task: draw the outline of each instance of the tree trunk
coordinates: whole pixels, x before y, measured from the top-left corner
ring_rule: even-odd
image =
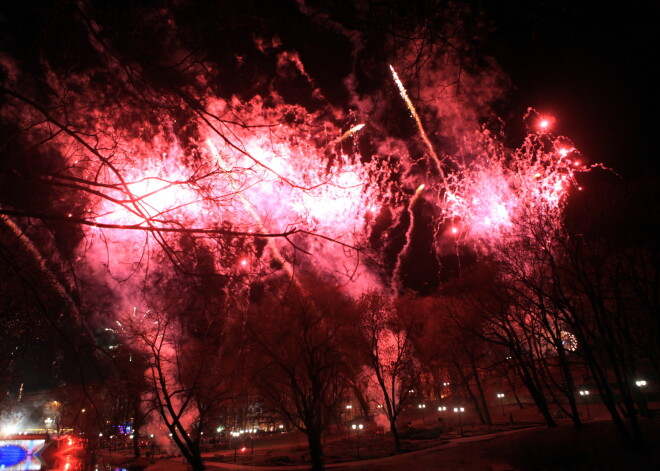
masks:
[[[139,444],[139,433],[136,429],[133,432],[132,446],[133,444],[134,457],[136,458],[140,458],[141,454]]]
[[[313,431],[307,430],[307,434],[310,457],[312,468],[311,466],[312,471],[320,471],[324,470],[324,457],[322,444],[321,437],[321,433],[318,431]]]
[[[493,424],[488,405],[484,392],[476,363],[475,362],[474,358],[471,358],[471,363],[479,400],[481,407],[483,411],[483,417],[485,425],[491,425]]]
[[[399,436],[398,431],[396,425],[396,418],[392,418],[391,420],[390,418],[390,431],[392,435],[393,442],[395,450],[397,453],[401,451],[401,445]]]
[[[371,416],[370,409],[369,405],[360,388],[353,382],[351,382],[351,388],[360,405],[363,415],[367,420],[371,420]]]
[[[191,466],[192,471],[204,471],[205,467],[203,460],[203,459],[199,450],[197,450],[192,452],[189,462]]]
[[[507,371],[506,375],[505,373],[505,378],[519,407],[520,409],[524,409],[524,407],[520,400],[518,395],[516,389],[515,385],[510,378]]]
[[[548,426],[552,427],[556,426],[556,423],[552,416],[545,396],[540,386],[538,388],[533,374],[531,374],[530,369],[520,361],[518,363],[518,372],[523,382],[530,394],[539,411],[543,416]]]
[[[569,402],[571,413],[571,417],[573,421],[575,428],[582,428],[582,422],[579,413],[575,395],[576,388],[572,373],[570,369],[570,364],[563,346],[559,345],[557,348],[558,357],[562,374],[567,392],[566,396]],[[557,339],[558,342],[561,342],[561,339]]]
[[[469,397],[474,409],[477,413],[481,424],[485,424],[485,418],[483,414],[478,400],[476,396],[470,387],[470,379],[464,372],[464,370],[458,362],[455,360],[453,361],[454,367],[454,375],[458,377],[461,383],[465,396]]]
[[[190,461],[190,466],[192,469],[192,471],[204,471],[204,461],[199,453],[195,453],[192,457]]]

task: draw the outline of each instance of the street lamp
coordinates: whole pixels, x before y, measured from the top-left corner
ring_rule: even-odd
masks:
[[[356,431],[357,452],[357,454],[358,458],[360,455],[360,440],[359,442],[360,432],[364,426],[363,424],[352,424],[352,429]]]
[[[462,414],[465,410],[464,407],[455,407],[453,410],[454,412],[458,414],[459,418],[460,430],[461,436],[463,436],[462,418]]]
[[[647,386],[647,381],[643,379],[639,379],[635,381],[635,383],[638,389],[638,393],[641,412],[643,416],[650,416],[648,408],[647,399],[645,396],[643,389]]]
[[[439,412],[440,410],[443,414],[443,423],[446,423],[446,413],[447,407],[445,406],[439,406],[438,409]]]
[[[345,406],[345,422],[348,422],[351,418],[352,420],[352,414],[351,414],[353,406],[350,404],[349,404]]]
[[[423,422],[425,425],[425,411],[426,405],[424,404],[418,404],[418,408],[422,411]]]
[[[585,402],[588,417],[591,418],[588,399],[590,393],[589,390],[585,390],[587,389],[583,390],[580,390],[579,393],[584,399],[584,404]]]
[[[503,393],[498,393],[497,396],[500,400],[500,401],[502,412],[503,418],[505,415],[505,413],[503,405],[503,399],[505,396],[505,394]]]

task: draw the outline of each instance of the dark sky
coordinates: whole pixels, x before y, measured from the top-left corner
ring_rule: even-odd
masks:
[[[510,77],[514,87],[500,111],[513,137],[525,111],[530,106],[557,117],[555,132],[569,136],[591,162],[602,162],[625,177],[633,179],[660,172],[655,144],[660,100],[656,70],[660,57],[660,3],[651,1],[631,2],[612,7],[603,2],[594,7],[584,2],[556,2],[540,0],[484,0],[480,2],[493,28],[490,38],[484,45],[484,53],[492,54]],[[65,69],[70,58],[72,70],[83,55],[73,27],[67,35],[58,33],[71,19],[64,7],[61,19],[54,14],[61,11],[50,1],[51,11],[42,10],[40,2],[30,2],[31,11],[20,2],[0,7],[0,15],[15,22],[11,25],[5,24],[6,48],[27,57],[34,53],[35,64],[44,52],[54,54]],[[294,2],[286,2],[290,11],[282,11],[284,7],[266,2],[274,11],[264,11],[264,18],[244,17],[246,25],[260,24],[267,31],[268,21],[284,20],[280,34],[289,33],[291,42],[297,43],[303,62],[321,86],[332,79],[340,80],[351,69],[347,64],[337,65],[349,54],[347,41],[337,42],[337,36],[313,27],[312,23],[302,24]],[[219,65],[235,57],[225,52],[252,48],[252,34],[244,34],[240,21],[234,30],[218,31],[218,40],[208,53],[217,52]],[[101,18],[108,24],[120,25],[115,39],[126,33],[134,33],[121,5],[106,9],[114,14]],[[416,269],[425,276],[418,284],[422,287],[429,283],[427,273],[437,274],[437,263],[422,250],[415,256],[431,261],[427,271]],[[350,8],[334,2],[313,2],[309,4],[328,4],[337,15],[350,15]],[[231,86],[254,88],[257,81],[227,73],[239,82]],[[162,44],[153,44],[153,52],[148,48],[136,48],[129,40],[125,50],[158,54]],[[393,88],[389,76],[379,72],[372,85],[375,89],[384,83]],[[254,68],[275,68],[270,57],[255,61]],[[324,90],[331,101],[341,102],[347,98],[338,91],[336,96],[328,92],[333,86],[329,85]],[[77,46],[68,51],[57,42],[56,38]],[[233,3],[209,2],[220,9]],[[316,44],[333,41],[333,47],[321,48]],[[299,95],[301,84],[296,81],[293,95]],[[131,5],[134,19],[139,18],[135,3]],[[352,25],[351,18],[342,18],[345,24]],[[237,2],[232,5],[238,10],[243,9]],[[380,39],[374,26],[373,37]],[[2,8],[14,9],[10,15]],[[198,39],[189,31],[191,41]],[[204,11],[199,14],[214,19]],[[111,5],[100,0],[99,5]],[[144,2],[153,6],[159,2]],[[13,18],[23,18],[21,24]]]
[[[567,2],[487,2],[497,27],[491,45],[493,52],[505,71],[509,73],[516,88],[511,103],[520,110],[528,106],[554,114],[557,118],[556,132],[570,136],[591,162],[599,161],[612,166],[624,176],[637,176],[659,171],[655,139],[660,96],[656,69],[660,50],[660,3],[645,0],[640,2],[617,3]]]

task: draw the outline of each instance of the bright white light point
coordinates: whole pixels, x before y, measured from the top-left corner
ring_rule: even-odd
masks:
[[[560,148],[562,149],[559,149],[559,154],[563,157],[564,157],[568,154],[568,150],[564,148]]]
[[[542,119],[539,123],[539,127],[542,129],[546,129],[548,128],[550,123],[549,120],[546,119]]]
[[[248,263],[246,259],[242,259],[240,262],[240,263],[243,267],[247,266],[247,262]]]
[[[577,160],[573,162],[574,167],[575,166],[579,166],[580,165],[580,161]]]
[[[458,234],[458,228],[454,226],[454,227],[451,228],[451,233],[455,235],[456,234]]]
[[[422,191],[425,187],[425,184],[421,184],[417,189],[416,191],[418,192]]]

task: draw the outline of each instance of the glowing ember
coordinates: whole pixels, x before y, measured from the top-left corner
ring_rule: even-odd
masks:
[[[536,125],[541,132],[548,132],[554,126],[555,122],[555,116],[545,115],[539,117]]]

